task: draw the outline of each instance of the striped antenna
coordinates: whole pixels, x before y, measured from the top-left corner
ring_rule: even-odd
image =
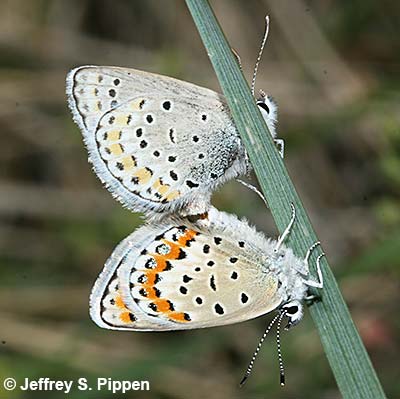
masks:
[[[238,65],[241,71],[243,72],[241,60],[241,58],[238,52],[233,48],[231,48],[231,50],[236,59],[238,63]]]
[[[265,18],[265,29],[258,56],[255,64],[252,81],[251,86],[251,91],[253,96],[254,96],[255,90],[255,85],[256,79],[259,63],[260,63],[264,48],[268,36],[269,30],[269,17],[268,14]]]
[[[287,312],[283,311],[277,323],[277,332],[276,337],[278,356],[280,375],[280,385],[283,386],[285,385],[285,374],[284,367],[281,350],[280,335],[281,324],[283,317],[287,314],[285,313]]]
[[[280,337],[279,332],[282,320],[286,316],[287,312],[283,310],[275,316],[266,329],[258,344],[256,349],[248,366],[244,376],[240,382],[240,386],[243,386],[245,382],[246,382],[252,371],[255,361],[263,343],[273,326],[277,321],[277,342],[278,356],[280,372],[280,382],[282,386],[285,384],[284,366],[283,365],[281,350]]]

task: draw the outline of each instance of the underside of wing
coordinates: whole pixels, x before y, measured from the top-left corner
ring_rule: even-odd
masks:
[[[152,93],[167,92],[177,96],[182,95],[193,100],[197,98],[206,97],[217,99],[224,103],[223,96],[208,89],[172,78],[128,68],[105,66],[81,66],[70,71],[66,79],[66,90],[70,108],[78,125],[83,129],[88,130],[95,129],[100,118],[107,111],[139,95]]]
[[[105,269],[96,283],[91,300],[91,315],[95,322],[103,327],[117,329],[148,330],[175,330],[207,327],[234,323],[257,317],[274,309],[282,302],[278,292],[278,281],[275,275],[262,266],[264,246],[269,246],[269,242],[262,237],[254,237],[254,231],[247,224],[232,217],[225,224],[226,214],[212,210],[214,220],[191,225],[179,220],[160,226],[149,225],[138,230],[119,245],[107,263]]]
[[[98,277],[91,292],[90,301],[90,316],[95,323],[102,328],[118,330],[134,330],[138,329],[145,330],[152,330],[157,328],[157,323],[153,323],[151,319],[148,315],[141,312],[137,309],[133,310],[127,307],[122,298],[120,282],[118,275],[121,266],[128,255],[142,245],[144,236],[150,234],[152,230],[147,231],[146,227],[143,227],[130,235],[117,246],[105,265],[103,270]]]
[[[217,93],[177,80],[128,69],[97,67],[83,67],[70,73],[68,88],[71,108],[82,131],[91,161],[98,176],[116,198],[132,211],[176,212],[188,207],[187,213],[202,213],[208,208],[211,192],[218,185],[245,172],[247,168],[245,152],[226,106]]]

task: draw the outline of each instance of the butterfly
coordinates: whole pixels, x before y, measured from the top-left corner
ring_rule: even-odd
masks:
[[[224,97],[214,91],[168,77],[127,68],[100,66],[82,66],[71,70],[66,80],[68,102],[75,121],[81,130],[94,171],[115,198],[132,211],[144,212],[149,217],[177,213],[181,216],[203,214],[209,209],[211,193],[226,181],[247,173],[250,169],[247,153],[241,140]],[[261,91],[256,102],[269,130],[283,152],[283,140],[276,139],[277,105],[268,95]],[[261,48],[256,66],[251,89],[254,95],[255,76],[262,52]],[[268,32],[266,28],[265,40]]]
[[[90,316],[99,327],[115,330],[155,331],[182,330],[217,326],[236,323],[254,318],[279,309],[279,325],[284,316],[288,318],[288,327],[297,324],[303,316],[303,301],[307,296],[308,287],[323,288],[323,280],[320,267],[321,254],[317,260],[318,281],[309,277],[309,260],[311,253],[319,243],[314,244],[303,259],[298,258],[284,243],[295,221],[295,209],[292,205],[292,215],[289,225],[279,240],[269,239],[236,217],[211,207],[206,218],[191,223],[185,218],[173,217],[160,223],[149,223],[138,229],[119,244],[106,263],[93,288],[90,300]]]
[[[67,91],[69,104],[76,122],[81,129],[94,171],[115,198],[132,211],[141,211],[147,213],[166,213],[201,214],[208,210],[211,192],[228,180],[247,173],[249,166],[247,155],[224,98],[216,92],[168,77],[127,68],[84,66],[72,70],[67,76]],[[275,138],[276,104],[266,95],[256,102]]]

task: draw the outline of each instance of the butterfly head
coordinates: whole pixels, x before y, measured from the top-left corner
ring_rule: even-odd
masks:
[[[275,102],[271,97],[267,95],[260,89],[260,95],[256,102],[257,105],[264,119],[273,138],[276,138],[277,136],[275,125],[277,121],[277,106]]]
[[[296,256],[292,250],[292,249],[282,246],[281,248],[275,249],[271,259],[271,266],[276,271],[280,285],[279,292],[281,296],[283,303],[280,308],[281,313],[288,318],[288,322],[286,329],[297,324],[302,319],[303,313],[303,309],[302,302],[306,294],[308,288],[306,279],[307,269],[304,261]]]
[[[273,268],[279,272],[282,271],[286,275],[294,273],[296,277],[300,274],[302,276],[308,274],[308,268],[304,261],[296,256],[291,248],[284,246],[279,247],[281,248],[275,248],[270,258],[271,263]],[[299,281],[303,280],[300,277]]]

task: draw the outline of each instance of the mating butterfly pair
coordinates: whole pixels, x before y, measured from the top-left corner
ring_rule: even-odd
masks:
[[[143,211],[153,222],[139,229],[120,244],[111,257],[92,294],[91,305],[93,319],[104,327],[138,329],[174,329],[191,328],[230,323],[255,317],[276,307],[277,301],[265,296],[268,305],[249,311],[265,292],[253,294],[250,289],[262,263],[258,258],[253,259],[249,251],[257,252],[255,234],[246,223],[210,207],[210,197],[214,189],[225,181],[244,173],[249,169],[246,153],[223,97],[215,92],[170,78],[139,71],[122,68],[88,66],[75,69],[67,76],[67,92],[70,106],[76,121],[81,129],[95,172],[113,195],[132,211]],[[275,136],[276,106],[265,95],[259,102],[261,111]],[[228,281],[238,288],[248,283],[249,287],[235,293],[223,303],[217,299],[225,297],[223,287]],[[207,218],[192,226],[184,216],[206,214]],[[229,231],[247,231],[237,236],[236,244],[226,236]],[[278,280],[266,283],[277,296]],[[260,243],[258,251],[264,251]],[[122,263],[127,272],[122,272]],[[250,268],[251,261],[256,264]]]
[[[279,329],[283,317],[288,317],[288,327],[297,323],[303,315],[302,306],[308,287],[323,287],[319,255],[317,261],[318,282],[309,278],[309,256],[318,243],[312,246],[302,260],[283,244],[295,221],[295,210],[292,205],[292,216],[287,228],[278,241],[269,239],[232,215],[217,210],[209,205],[212,191],[228,180],[247,173],[250,167],[246,152],[224,98],[213,91],[171,78],[126,68],[85,66],[72,70],[67,77],[67,95],[74,119],[80,128],[95,172],[115,198],[132,211],[144,212],[150,222],[134,232],[117,246],[94,285],[90,300],[90,315],[99,326],[110,329],[144,331],[176,330],[209,327],[245,321],[278,309],[278,314],[267,329],[252,359],[243,382],[251,371],[255,358],[266,335],[276,321]],[[275,126],[277,111],[275,103],[263,93],[256,103],[274,139],[283,147],[282,142],[276,138]],[[283,384],[283,367],[281,363],[281,380]],[[281,362],[278,332],[279,358]]]

